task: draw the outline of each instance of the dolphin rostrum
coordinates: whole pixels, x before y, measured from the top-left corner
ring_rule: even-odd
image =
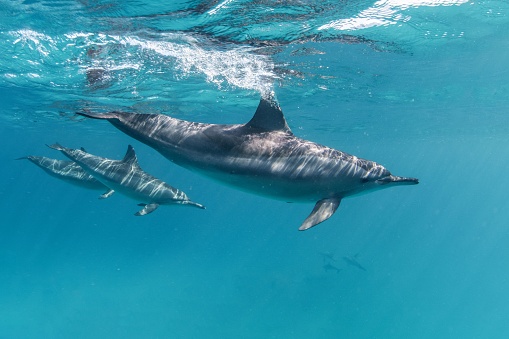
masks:
[[[60,151],[69,158],[80,166],[88,173],[106,186],[120,193],[142,202],[139,206],[145,207],[134,215],[141,216],[150,213],[157,209],[159,205],[179,204],[192,206],[204,209],[203,205],[191,201],[184,192],[165,183],[142,170],[138,163],[134,148],[129,144],[125,157],[121,160],[113,160],[92,155],[82,150],[66,148],[58,144],[48,146]]]
[[[54,177],[83,188],[98,190],[108,190],[103,196],[111,196],[114,191],[110,190],[99,181],[89,174],[75,162],[71,161],[54,159],[41,156],[27,156],[16,159],[17,160],[27,159],[45,171],[45,172]]]
[[[140,114],[115,111],[103,114],[86,111],[77,114],[97,119],[105,119],[123,132],[148,145],[176,164],[201,173],[226,184],[254,193],[290,202],[317,202],[314,208],[298,230],[306,230],[324,221],[333,215],[343,198],[366,191],[375,190],[397,185],[418,184],[418,179],[394,176],[381,165],[316,143],[298,138],[291,131],[278,104],[272,94],[267,98],[262,98],[252,119],[247,124],[221,125],[184,121],[160,114]]]

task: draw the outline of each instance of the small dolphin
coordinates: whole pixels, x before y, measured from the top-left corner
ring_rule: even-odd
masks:
[[[335,271],[339,274],[342,270],[343,269],[340,269],[333,265],[329,263],[328,263],[324,265],[323,268],[326,272],[329,271]]]
[[[316,202],[314,209],[301,225],[299,230],[306,230],[328,219],[334,214],[343,198],[364,192],[400,185],[412,185],[418,183],[418,179],[395,176],[381,165],[316,143],[298,138],[291,131],[277,102],[272,94],[267,98],[262,98],[253,117],[247,124],[229,125],[222,125],[191,122],[177,119],[161,114],[141,114],[121,112],[111,112],[102,114],[90,112],[80,112],[76,114],[98,119],[105,119],[123,132],[155,149],[172,162],[242,190],[290,202]]]
[[[108,190],[104,195],[110,196],[114,192],[86,172],[76,163],[72,161],[67,161],[49,158],[41,156],[27,156],[16,159],[17,160],[27,159],[45,171],[45,172],[54,177],[62,180],[74,185],[84,188],[96,190]]]
[[[330,252],[319,252],[322,257],[323,261],[326,262],[334,261],[335,263],[336,259],[334,258],[334,254]]]
[[[183,191],[173,187],[143,171],[139,165],[133,147],[129,144],[125,157],[121,160],[112,160],[92,155],[82,150],[66,148],[58,144],[48,146],[60,151],[65,155],[78,164],[88,173],[108,187],[139,201],[145,202],[138,205],[145,207],[134,215],[141,216],[150,213],[157,209],[159,205],[179,204],[192,206],[204,209],[203,205],[191,201]]]
[[[358,255],[353,256],[355,257],[343,257],[343,259],[346,263],[359,269],[365,271],[367,271],[356,259]]]

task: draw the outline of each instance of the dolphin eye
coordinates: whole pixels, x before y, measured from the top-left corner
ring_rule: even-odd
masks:
[[[361,181],[361,183],[365,183],[369,182],[369,179],[365,178],[362,178]]]

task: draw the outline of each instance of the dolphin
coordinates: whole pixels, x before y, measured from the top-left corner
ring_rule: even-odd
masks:
[[[109,189],[99,181],[89,174],[75,162],[71,161],[67,161],[49,158],[41,156],[28,156],[15,159],[18,160],[27,159],[45,171],[45,172],[54,177],[62,180],[79,187],[96,190],[108,190],[103,196],[110,196],[115,192]]]
[[[66,156],[83,168],[84,170],[106,186],[120,193],[142,202],[138,205],[144,207],[134,215],[139,216],[148,214],[157,209],[159,205],[179,204],[192,206],[205,209],[203,205],[191,201],[184,192],[165,183],[142,170],[138,163],[136,155],[133,147],[129,144],[125,157],[121,160],[113,160],[92,155],[82,150],[66,148],[58,144],[49,145],[49,147],[60,151]]]
[[[334,254],[330,252],[319,252],[322,257],[323,261],[325,262],[338,261],[334,258]]]
[[[357,261],[357,258],[358,254],[352,257],[348,257],[348,256],[343,257],[343,259],[346,263],[359,269],[364,271],[368,271]]]
[[[103,114],[88,111],[78,112],[79,115],[97,119],[105,119],[123,132],[155,149],[170,161],[224,183],[246,191],[290,202],[316,202],[314,209],[301,225],[299,230],[306,230],[328,219],[334,214],[343,198],[364,192],[400,185],[418,184],[418,179],[395,176],[381,165],[295,136],[290,129],[279,105],[271,92],[266,98],[262,97],[254,115],[248,123],[231,125],[198,123],[176,119],[162,114],[140,114],[115,111]]]
[[[330,263],[326,263],[328,264],[323,265],[323,269],[327,272],[328,271],[335,271],[339,274],[342,270],[335,266]]]

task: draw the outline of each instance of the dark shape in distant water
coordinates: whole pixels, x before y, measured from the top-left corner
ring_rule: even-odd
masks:
[[[365,271],[367,271],[356,259],[358,255],[356,255],[352,257],[343,257],[343,259],[346,263],[359,269]]]
[[[18,160],[27,159],[45,171],[45,172],[54,177],[79,187],[96,190],[108,190],[108,194],[110,191],[107,187],[83,170],[83,168],[73,161],[67,161],[38,156],[27,156],[16,159]],[[112,190],[109,195],[113,194]]]
[[[165,183],[142,170],[138,163],[134,148],[129,144],[125,157],[121,160],[113,160],[92,155],[82,150],[65,148],[57,143],[48,147],[61,151],[65,155],[78,164],[88,173],[108,187],[120,193],[142,202],[139,206],[145,207],[134,215],[140,216],[148,214],[157,209],[159,205],[165,205],[176,204],[193,206],[204,209],[203,205],[191,201],[184,192]]]
[[[90,112],[81,112],[77,114],[93,118],[106,120],[125,133],[155,149],[172,162],[239,189],[289,202],[317,202],[314,208],[298,230],[306,230],[328,219],[334,214],[343,198],[364,192],[377,190],[397,185],[415,185],[419,179],[395,176],[380,164],[367,160],[297,137],[292,133],[278,104],[272,94],[267,98],[262,98],[252,119],[247,124],[226,125],[210,124],[184,121],[160,114],[141,114],[121,112],[111,112],[103,114]]]
[[[337,271],[335,272],[339,274],[342,271],[343,270],[329,263],[328,263],[324,265],[323,268],[326,272],[329,271]]]
[[[319,252],[322,257],[322,258],[324,262],[328,262],[332,261],[336,262],[336,259],[334,258],[334,254],[330,252]]]

